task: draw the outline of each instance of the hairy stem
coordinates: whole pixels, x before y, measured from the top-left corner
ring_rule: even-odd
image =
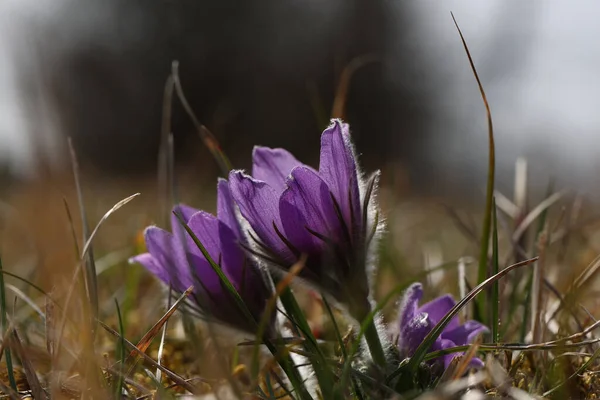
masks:
[[[370,351],[373,360],[376,365],[385,370],[386,364],[386,359],[382,344],[375,324],[375,321],[371,321],[364,332],[364,336]]]

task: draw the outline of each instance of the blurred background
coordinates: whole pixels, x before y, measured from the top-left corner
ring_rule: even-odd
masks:
[[[485,111],[450,13],[454,12],[469,45],[491,105],[497,136],[500,187],[510,188],[515,158],[522,156],[529,158],[532,176],[544,187],[550,174],[571,187],[595,193],[598,141],[594,140],[600,124],[598,106],[600,50],[594,40],[600,33],[596,22],[600,8],[593,0],[569,4],[559,1],[426,1],[416,2],[348,0],[282,0],[243,4],[229,0],[80,1],[70,0],[4,0],[0,6],[0,161],[5,175],[30,178],[49,168],[58,170],[66,165],[65,138],[71,135],[82,160],[105,176],[155,174],[164,84],[173,60],[179,60],[184,90],[201,121],[215,133],[236,166],[248,167],[253,144],[287,147],[305,159],[316,160],[318,136],[328,117],[342,69],[358,56],[374,56],[377,61],[364,65],[353,75],[347,99],[347,114],[366,164],[372,168],[388,164],[403,172],[410,189],[435,195],[480,194],[485,177],[487,150]],[[176,101],[172,129],[175,136],[178,161],[213,167],[187,116]]]
[[[72,265],[72,243],[63,198],[71,207],[75,226],[79,226],[66,138],[71,136],[81,164],[87,211],[96,222],[115,202],[135,192],[143,192],[111,232],[98,236],[113,248],[131,246],[142,227],[157,220],[157,167],[164,85],[174,59],[179,61],[182,86],[199,119],[213,132],[236,167],[249,168],[253,144],[289,148],[300,160],[317,164],[319,135],[327,123],[343,69],[360,59],[370,59],[353,73],[346,99],[346,119],[350,123],[366,170],[383,168],[388,211],[392,210],[412,233],[421,208],[410,206],[405,213],[397,199],[440,199],[466,207],[483,207],[488,151],[486,116],[480,95],[450,13],[454,13],[468,43],[491,106],[496,132],[498,189],[512,197],[515,161],[522,156],[528,160],[531,191],[541,194],[553,177],[556,188],[569,188],[598,199],[599,139],[600,48],[594,39],[600,36],[600,5],[594,1],[492,1],[460,0],[411,2],[372,0],[266,0],[259,3],[227,0],[36,0],[3,0],[0,5],[0,197],[3,201],[3,235],[19,245],[3,244],[5,258],[21,263],[24,247],[38,258],[28,264]],[[211,209],[217,168],[179,102],[174,100],[172,124],[182,199],[196,206]],[[438,258],[447,259],[474,252],[461,245]],[[439,221],[422,236],[439,233]]]

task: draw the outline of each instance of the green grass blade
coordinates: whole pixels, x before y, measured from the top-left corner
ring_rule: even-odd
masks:
[[[330,320],[333,326],[335,335],[341,351],[344,364],[348,359],[348,355],[336,320],[328,301],[327,302],[326,296],[322,294],[323,303],[325,307]],[[352,376],[352,385],[356,396],[358,400],[363,400],[364,398],[361,390],[353,374]]]
[[[544,393],[542,396],[544,398],[548,398],[552,394],[559,390],[572,379],[582,375],[588,368],[592,366],[592,365],[600,355],[600,347],[588,358],[588,360],[579,367],[573,374],[568,377],[563,381],[556,385],[552,388]]]
[[[0,318],[2,331],[8,328],[7,310],[6,303],[6,289],[4,279],[4,274],[0,273]],[[9,382],[11,387],[14,391],[18,391],[14,375],[11,351],[9,346],[6,346],[4,354],[5,354],[6,366]],[[2,261],[0,256],[0,272],[3,271]]]
[[[333,374],[327,363],[326,358],[318,344],[317,339],[315,338],[302,310],[301,310],[293,293],[289,287],[286,287],[281,294],[280,298],[288,317],[291,321],[294,327],[300,331],[306,339],[303,343],[304,350],[314,356],[311,359],[313,368],[324,398],[336,399],[333,389],[335,381]]]
[[[451,15],[457,29],[473,73],[478,85],[479,91],[486,110],[488,129],[489,152],[487,182],[486,197],[483,224],[480,243],[480,251],[478,273],[478,283],[482,283],[488,276],[488,253],[490,237],[492,214],[493,195],[495,183],[495,145],[493,125],[491,111],[483,86],[477,72],[465,39],[453,14]],[[481,297],[477,300],[476,304],[480,317],[485,317],[485,298]]]
[[[119,330],[120,340],[119,339],[116,353],[119,357],[120,362],[119,366],[118,375],[118,380],[115,386],[115,399],[121,399],[124,380],[124,376],[123,374],[124,370],[125,356],[124,328],[123,321],[120,308],[117,300],[115,297],[115,303],[117,314],[119,326]]]
[[[491,301],[491,325],[492,341],[495,343],[499,341],[500,325],[500,320],[499,309],[500,305],[499,292],[499,284],[497,280],[492,286]],[[498,237],[497,214],[497,210],[495,201],[495,197],[493,200],[493,217],[492,260],[492,271],[493,275],[497,275],[499,272],[499,260]]]
[[[311,363],[324,398],[332,399],[336,398],[332,393],[333,386],[335,381],[332,371],[327,365],[327,361],[318,344],[302,312],[297,304],[289,286],[294,277],[300,272],[306,261],[304,257],[292,267],[286,276],[277,281],[275,293],[269,301],[261,319],[257,336],[262,339],[271,316],[275,310],[276,302],[284,293],[286,297],[285,302],[289,307],[284,306],[289,313],[287,316],[292,324],[300,330],[306,339],[302,343],[305,352],[310,355]],[[259,363],[258,352],[260,343],[258,340],[255,345],[251,369],[254,377],[258,371]]]

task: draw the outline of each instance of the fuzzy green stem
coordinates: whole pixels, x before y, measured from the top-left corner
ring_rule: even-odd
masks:
[[[386,364],[386,359],[382,344],[375,324],[375,321],[371,321],[364,332],[364,336],[370,351],[373,360],[376,365],[385,370]]]

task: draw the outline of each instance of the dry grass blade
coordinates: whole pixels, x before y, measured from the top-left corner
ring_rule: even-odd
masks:
[[[356,57],[349,62],[344,68],[340,77],[337,87],[332,109],[331,118],[338,118],[345,119],[345,107],[351,80],[353,75],[361,68],[371,63],[377,62],[379,58],[373,54],[368,54]]]
[[[195,393],[196,391],[195,387],[191,385],[183,378],[178,375],[167,368],[159,364],[153,359],[145,353],[140,351],[135,345],[125,338],[124,338],[116,331],[101,321],[97,322],[109,333],[115,337],[123,341],[125,345],[135,352],[147,362],[152,366],[159,369],[174,382],[178,385],[191,393]]]
[[[61,348],[61,344],[64,331],[66,327],[67,320],[69,317],[68,312],[73,294],[75,291],[77,281],[80,271],[83,266],[83,262],[79,262],[76,266],[66,295],[64,308],[62,311],[62,315],[58,329],[57,333],[55,336],[55,342],[53,355],[56,357]]]
[[[157,356],[157,361],[160,366],[163,357],[164,347],[165,343],[167,334],[168,326],[168,319],[164,324],[162,330]],[[172,288],[169,288],[169,292],[167,300],[167,308],[170,309],[172,305],[171,302]],[[158,381],[161,381],[162,376],[161,372],[158,368],[155,373]]]
[[[31,307],[31,309],[37,313],[43,321],[45,320],[45,316],[41,309],[40,309],[34,301],[21,290],[15,286],[7,283],[5,285],[7,289],[11,290],[14,293],[21,299]],[[30,312],[28,310],[28,316]]]
[[[544,200],[540,203],[526,216],[515,230],[511,239],[516,243],[520,240],[521,236],[525,233],[528,228],[544,211],[550,207],[559,200],[563,196],[563,192],[557,192],[552,195]]]
[[[518,219],[521,213],[521,209],[514,203],[503,194],[497,190],[493,192],[496,199],[496,203],[497,207],[510,217],[511,219],[516,220]]]
[[[16,329],[12,329],[12,335],[11,346],[19,356],[28,384],[32,392],[34,399],[47,399],[48,397],[37,376],[35,369],[22,345],[21,339]]]
[[[137,358],[136,356],[141,353],[145,353],[150,345],[155,336],[159,333],[161,329],[178,308],[183,301],[192,293],[194,287],[190,286],[177,300],[169,309],[151,328],[140,340],[136,346],[136,350],[132,350],[128,358],[136,358],[129,371],[128,376],[130,375],[136,364]]]
[[[7,396],[12,400],[21,400],[22,398],[17,392],[10,387],[6,385],[0,380],[0,390],[3,394]]]
[[[136,193],[118,202],[108,211],[104,215],[98,223],[85,243],[81,255],[82,260],[85,256],[90,247],[91,243],[98,231],[100,227],[108,218],[111,215],[123,206],[128,203],[136,197],[140,195],[140,193]]]
[[[457,365],[451,380],[456,380],[462,377],[465,373],[471,362],[475,356],[477,352],[482,341],[483,336],[479,335],[476,339],[471,345],[469,349],[462,357],[458,365]]]
[[[87,262],[85,263],[86,267],[84,276],[85,286],[89,302],[90,311],[92,316],[91,320],[94,321],[98,315],[98,300],[97,279],[92,248],[87,250]],[[71,138],[68,138],[68,145],[70,153],[73,173],[81,217],[82,225],[83,243],[88,242],[89,226],[85,209],[81,184],[79,173],[79,166]],[[95,329],[92,322],[91,326],[92,336]],[[92,346],[90,343],[88,347]]]
[[[201,138],[204,144],[209,150],[218,164],[224,176],[226,177],[232,168],[230,163],[221,148],[218,141],[212,132],[207,127],[200,123],[186,98],[181,84],[178,71],[179,63],[175,60],[172,64],[172,77],[177,95],[185,110],[191,119]]]
[[[46,347],[51,360],[54,360],[56,337],[54,303],[50,299],[46,298],[45,305],[45,327]]]
[[[528,166],[527,159],[520,157],[515,161],[515,169],[514,192],[514,203],[517,208],[522,211],[526,209],[527,205],[527,194],[528,172],[527,174]]]
[[[569,293],[582,290],[586,283],[590,282],[600,269],[600,256],[598,256],[581,272],[573,282],[571,290],[569,290]]]
[[[259,339],[255,345],[253,359],[254,361],[252,367],[253,376],[257,376],[258,371],[259,353],[259,344],[263,342],[261,340],[269,323],[270,317],[273,313],[277,304],[277,301],[283,292],[288,288],[292,281],[301,271],[304,267],[306,262],[307,256],[303,254],[298,262],[292,266],[290,270],[277,284],[275,292],[268,301],[262,316],[258,329],[257,336]]]
[[[533,281],[531,299],[531,326],[533,342],[542,342],[544,330],[542,324],[546,322],[544,321],[545,309],[545,299],[543,287],[543,277],[545,276],[545,272],[547,240],[548,235],[547,230],[547,222],[539,237],[538,245],[539,259],[534,265],[533,274]]]
[[[149,390],[149,389],[132,379],[127,377],[123,377],[124,383],[131,386],[140,392],[141,396],[140,396],[135,399],[145,398],[154,394]],[[113,375],[113,376],[117,376],[123,372],[110,367],[108,367],[105,369]]]
[[[463,234],[466,238],[473,241],[475,245],[479,246],[479,239],[473,227],[463,220],[459,214],[453,208],[446,204],[443,204],[443,206],[450,217],[454,222],[456,226]]]

